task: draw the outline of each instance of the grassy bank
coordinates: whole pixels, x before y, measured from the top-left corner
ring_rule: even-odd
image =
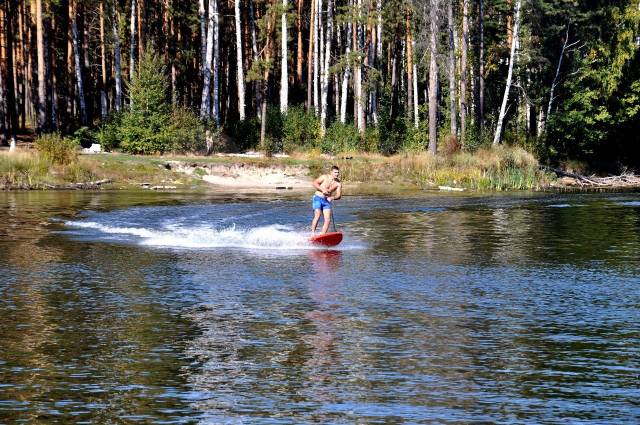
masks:
[[[307,168],[309,178],[325,171],[328,166],[335,163],[341,167],[344,181],[348,183],[381,183],[426,189],[446,186],[477,190],[517,190],[546,188],[556,177],[539,170],[537,162],[533,156],[520,148],[499,147],[494,149],[486,149],[471,153],[461,152],[451,155],[440,155],[435,157],[426,153],[406,153],[388,157],[380,155],[358,154],[331,158],[312,154],[296,154],[286,158],[266,158],[205,156],[146,156],[119,154],[76,155],[60,164],[37,150],[10,153],[0,151],[0,189],[44,189],[105,180],[112,182],[105,187],[117,188],[138,187],[142,184],[195,188],[207,186],[198,174],[190,175],[175,172],[167,168],[168,161],[203,164],[241,164],[248,168],[299,166]]]

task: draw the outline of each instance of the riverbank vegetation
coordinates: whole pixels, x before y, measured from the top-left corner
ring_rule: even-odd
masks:
[[[393,181],[395,170],[404,170],[402,177],[419,185],[443,184],[496,189],[544,187],[549,177],[537,170],[537,162],[555,167],[578,163],[582,171],[619,172],[640,166],[638,135],[640,131],[640,4],[635,0],[615,0],[571,5],[553,0],[470,0],[260,0],[177,2],[172,0],[18,1],[0,0],[0,144],[14,145],[17,135],[31,131],[58,144],[70,139],[85,147],[98,142],[103,149],[139,155],[162,154],[208,155],[212,153],[257,150],[269,155],[280,151],[306,159],[322,155],[365,158],[345,165],[357,180],[380,174]],[[63,165],[42,153],[3,160],[4,179],[19,182],[39,181],[43,172],[64,180],[93,178],[103,170],[82,159]],[[348,168],[359,163],[385,168],[378,170]],[[27,178],[23,169],[34,169]]]

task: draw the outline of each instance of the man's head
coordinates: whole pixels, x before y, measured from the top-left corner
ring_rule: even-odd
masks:
[[[331,174],[334,179],[338,179],[340,175],[340,171],[338,166],[334,165],[333,165],[331,169]]]

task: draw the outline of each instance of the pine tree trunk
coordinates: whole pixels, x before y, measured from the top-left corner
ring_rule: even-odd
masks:
[[[313,106],[313,79],[314,63],[313,59],[315,50],[314,51],[315,35],[315,0],[311,0],[311,16],[310,21],[308,53],[307,58],[307,111],[310,111]]]
[[[14,17],[16,5],[9,1],[4,12],[4,17],[3,28],[5,32],[5,43],[2,47],[4,54],[5,63],[3,65],[5,73],[5,85],[6,111],[7,137],[10,141],[10,149],[14,150],[16,146],[16,134],[18,125],[15,90],[16,85],[14,68],[13,37]]]
[[[80,58],[80,53],[77,22],[77,8],[74,0],[69,3],[71,15],[72,37],[75,72],[80,112],[80,121],[81,125],[86,125],[87,121],[87,112],[85,96],[81,63]]]
[[[321,0],[314,0],[315,9],[314,10],[314,20],[313,43],[314,50],[313,55],[313,103],[316,116],[319,114],[319,66],[319,52],[320,48],[319,43],[319,22]]]
[[[287,112],[288,106],[288,64],[287,29],[287,16],[286,12],[288,5],[287,0],[282,0],[283,10],[281,17],[281,68],[280,91],[280,111],[283,115]]]
[[[211,106],[210,102],[211,96],[210,89],[214,44],[214,11],[216,0],[210,0],[208,8],[208,13],[207,17],[208,23],[207,27],[206,50],[205,59],[203,69],[203,81],[200,114],[201,119],[206,120],[210,118],[211,110]]]
[[[453,16],[453,0],[447,0],[447,14],[449,38],[448,67],[450,107],[450,131],[452,136],[457,136],[457,118],[456,103],[457,99],[456,88],[456,71],[455,48],[455,43],[454,30],[455,24]]]
[[[112,6],[112,29],[114,41],[114,57],[115,79],[115,107],[116,111],[120,111],[122,107],[122,76],[121,53],[119,30],[119,16],[116,3],[114,2]]]
[[[297,0],[297,52],[296,69],[297,83],[300,87],[302,85],[303,73],[303,48],[302,25],[302,12],[303,4],[304,0]]]
[[[518,40],[518,35],[520,15],[521,0],[516,0],[513,25],[513,35],[511,39],[511,48],[508,72],[503,98],[498,118],[497,125],[493,141],[493,145],[496,145],[500,143],[502,129],[504,118],[506,114],[506,108],[510,89],[512,82],[513,68],[516,56],[516,47]]]
[[[47,130],[46,104],[47,100],[46,75],[45,50],[44,39],[43,12],[42,0],[35,0],[36,10],[37,51],[37,64],[38,86],[38,103],[37,124],[38,132],[42,132]]]
[[[406,11],[405,16],[405,43],[407,51],[407,64],[406,68],[407,76],[407,115],[410,117],[413,111],[413,56],[411,38],[411,32],[410,15],[409,11]]]
[[[460,76],[460,98],[461,102],[460,115],[460,135],[461,145],[464,146],[465,142],[467,109],[467,56],[469,32],[468,25],[468,0],[462,0],[462,32],[461,53]]]
[[[249,0],[250,24],[252,47],[252,53],[254,62],[258,61],[259,57],[257,44],[257,40],[255,20],[255,12],[254,7],[253,0]],[[261,116],[261,106],[262,102],[261,98],[262,94],[261,83],[258,81],[254,81],[253,84],[255,96],[255,108],[257,116]]]
[[[429,43],[430,57],[429,80],[429,142],[428,151],[435,155],[437,148],[437,87],[438,83],[437,50],[438,23],[437,18],[437,11],[439,7],[438,0],[430,0],[430,28]]]
[[[260,145],[262,150],[267,156],[271,156],[271,149],[266,142],[267,100],[267,94],[270,72],[269,67],[265,67],[263,75],[262,88],[261,119]],[[265,38],[266,37],[264,52],[265,52],[264,60],[268,64],[271,59],[272,27],[272,21],[268,19]]]
[[[351,69],[350,65],[347,64],[343,73],[342,80],[342,91],[341,95],[340,112],[340,123],[346,123],[346,118],[348,90],[348,86]],[[348,21],[347,25],[346,48],[346,56],[349,57],[351,52],[352,26],[352,23]]]
[[[479,0],[479,71],[479,88],[478,123],[480,134],[482,134],[484,123],[484,93],[485,89],[484,87],[485,83],[484,78],[484,0]]]
[[[106,93],[107,87],[107,80],[106,57],[105,39],[104,20],[104,7],[102,1],[99,4],[99,13],[100,35],[101,68],[101,83],[100,94],[101,112],[101,116],[103,120],[107,117],[108,111],[108,105]]]
[[[242,26],[241,28],[240,9],[240,4],[241,0],[235,0],[234,3],[235,25],[237,60],[237,68],[236,77],[237,83],[238,105],[239,117],[241,121],[245,121],[245,87],[243,61]]]

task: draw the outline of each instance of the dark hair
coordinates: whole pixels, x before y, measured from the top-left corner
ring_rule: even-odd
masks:
[[[339,172],[339,167],[335,165],[333,165],[331,169],[332,171],[334,170],[338,170]]]

